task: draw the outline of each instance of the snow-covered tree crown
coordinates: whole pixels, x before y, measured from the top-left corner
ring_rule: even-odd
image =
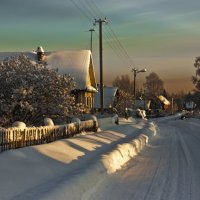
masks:
[[[19,120],[23,121],[29,124],[36,124],[40,122],[42,118],[46,116],[54,118],[57,117],[63,117],[76,111],[78,111],[74,96],[70,92],[75,89],[75,83],[73,78],[68,75],[59,75],[57,70],[48,69],[45,63],[38,63],[32,62],[27,56],[23,55],[23,54],[16,58],[11,57],[6,59],[0,63],[0,115],[1,125],[8,125],[14,121]]]

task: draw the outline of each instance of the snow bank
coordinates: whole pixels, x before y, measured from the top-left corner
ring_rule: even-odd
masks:
[[[117,148],[108,154],[107,155],[103,155],[102,160],[102,162],[107,171],[108,174],[111,174],[122,168],[124,164],[128,162],[128,161],[139,153],[145,146],[148,142],[148,136],[142,134],[137,137],[137,138],[132,140],[131,142],[122,144],[119,144]]]
[[[98,123],[99,127],[101,130],[105,130],[110,127],[111,127],[117,123],[118,121],[118,116],[116,115],[112,117],[100,118],[98,118]]]
[[[108,173],[112,173],[122,168],[122,166],[141,151],[147,143],[155,127],[154,123],[153,123],[145,129],[148,122],[141,120],[139,122],[132,120],[123,121],[123,124],[120,120],[120,125],[113,125],[112,129],[96,133],[91,132],[84,135],[78,135],[74,137],[46,144],[9,151],[0,154],[0,170],[1,174],[0,185],[0,199],[22,199],[53,200],[57,199],[61,200],[68,199],[72,200],[83,199],[88,199],[87,196],[94,191],[98,185],[108,177]],[[145,134],[138,135],[143,132]],[[107,167],[104,166],[106,162]]]
[[[179,119],[182,115],[186,114],[183,112],[181,113],[176,113],[176,114],[164,117],[157,118],[151,119],[154,121],[158,122],[162,122],[168,120],[174,120]]]
[[[147,131],[147,134],[153,134],[153,136],[157,135],[157,133],[159,130],[158,126],[153,122],[150,122],[149,125],[149,127]]]
[[[143,149],[152,137],[156,135],[158,131],[158,127],[157,126],[154,122],[150,122],[148,128],[144,130],[145,134],[140,134],[138,137],[127,143],[119,144],[116,149],[115,149],[106,155],[103,155],[101,160],[103,164],[106,169],[108,174],[110,174],[114,173],[118,170],[119,170],[131,159],[143,150]]]
[[[69,199],[73,200],[80,199],[88,199],[87,197],[96,190],[96,188],[107,176],[107,174],[111,174],[119,170],[131,159],[140,153],[144,148],[148,142],[149,138],[146,134],[140,134],[139,136],[127,143],[118,144],[109,154],[102,155],[100,159],[94,160],[94,162],[89,164],[88,167],[81,170],[76,174],[72,174],[70,180],[66,177],[65,181],[60,183],[58,187],[57,187],[52,190],[48,191],[48,194],[39,199],[42,200]],[[152,122],[149,129],[143,132],[150,131],[152,136],[154,132],[153,128],[155,124]]]

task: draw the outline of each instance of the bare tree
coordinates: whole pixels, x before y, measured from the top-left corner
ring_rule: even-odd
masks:
[[[159,96],[159,95],[163,94],[164,90],[164,84],[163,82],[156,73],[153,72],[151,73],[147,76],[146,77],[146,81],[144,85],[146,89],[146,95],[151,98],[153,98]]]
[[[121,75],[121,77],[117,76],[116,78],[113,82],[113,86],[117,87],[121,90],[128,93],[132,94],[133,92],[133,81],[131,81],[129,75]]]
[[[198,92],[200,92],[200,57],[197,57],[195,61],[194,66],[196,69],[196,76],[193,76],[192,79],[195,86]]]

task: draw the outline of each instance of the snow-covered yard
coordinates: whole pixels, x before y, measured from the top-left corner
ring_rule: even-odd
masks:
[[[66,199],[73,200],[83,199],[87,200],[92,199],[98,200],[103,199],[149,199],[153,200],[162,199],[197,199],[200,195],[197,188],[200,183],[200,174],[199,169],[200,165],[199,150],[200,143],[199,120],[195,119],[179,120],[174,119],[178,117],[173,116],[168,118],[156,119],[152,121],[148,120],[121,120],[119,125],[108,126],[97,133],[84,133],[73,138],[58,141],[48,144],[7,151],[0,154],[0,187],[0,199],[11,199],[20,200],[24,199],[61,200]],[[145,148],[144,146],[146,142],[149,142]]]

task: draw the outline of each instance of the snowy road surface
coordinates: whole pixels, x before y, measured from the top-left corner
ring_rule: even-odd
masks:
[[[200,124],[200,120],[190,119],[188,120],[172,120],[157,123],[159,128],[159,132],[140,155],[130,161],[124,169],[104,179],[101,183],[86,194],[82,199],[93,200],[137,200],[200,200]]]

